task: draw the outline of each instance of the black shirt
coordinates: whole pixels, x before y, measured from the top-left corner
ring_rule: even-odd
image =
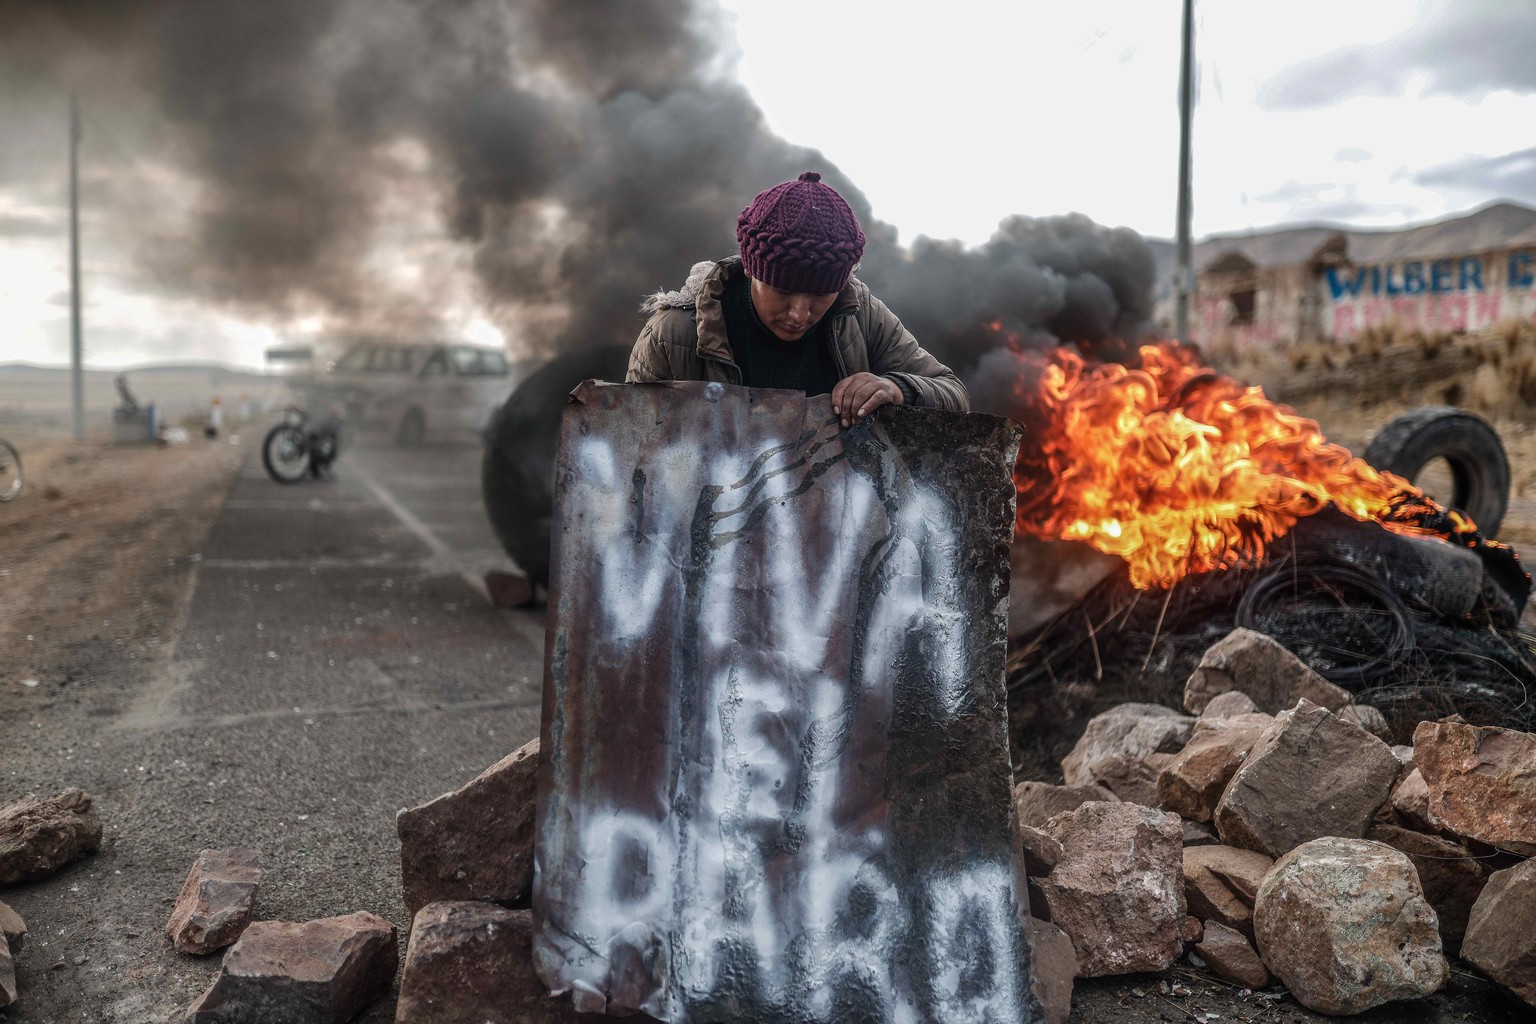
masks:
[[[840,379],[829,336],[829,325],[826,317],[798,340],[786,341],[778,339],[761,321],[750,298],[750,279],[741,275],[728,283],[722,302],[729,344],[736,364],[742,373],[741,383],[747,387],[798,390],[809,396],[829,394]]]

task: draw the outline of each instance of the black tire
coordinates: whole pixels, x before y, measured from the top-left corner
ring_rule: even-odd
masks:
[[[494,415],[486,433],[486,447],[482,462],[482,490],[488,518],[505,551],[529,579],[547,588],[550,574],[550,542],[554,495],[554,473],[561,415],[571,390],[586,379],[623,380],[630,350],[626,347],[604,347],[561,355],[521,382]]]
[[[1507,456],[1496,431],[1484,419],[1472,413],[1451,406],[1426,406],[1404,413],[1387,424],[1365,450],[1364,460],[1378,469],[1389,471],[1412,481],[1435,459],[1445,459],[1453,477],[1453,493],[1448,504],[1472,519],[1484,536],[1495,538],[1509,504],[1510,472]]]
[[[405,413],[397,430],[394,443],[399,447],[416,447],[423,443],[426,431],[425,419],[423,413],[418,408],[411,408]]]
[[[274,427],[265,437],[262,447],[262,461],[267,473],[274,481],[284,484],[295,484],[305,479],[311,469],[311,455],[305,433],[301,427],[285,423]]]
[[[502,547],[528,579],[546,588],[549,580],[550,538],[553,498],[551,482],[535,472],[522,459],[510,458],[498,448],[487,446],[482,458],[482,489],[488,516]]]

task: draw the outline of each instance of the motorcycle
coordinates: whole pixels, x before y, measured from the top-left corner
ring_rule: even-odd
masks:
[[[301,407],[291,406],[285,412],[283,421],[269,431],[263,443],[262,452],[263,465],[273,480],[283,484],[297,483],[307,476],[316,479],[326,474],[339,452],[340,417],[333,412],[314,419]]]

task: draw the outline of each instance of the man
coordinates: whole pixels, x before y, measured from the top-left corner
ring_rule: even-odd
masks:
[[[632,350],[626,380],[631,383],[671,380],[708,380],[751,387],[801,390],[808,395],[831,394],[834,413],[848,427],[887,403],[968,412],[968,393],[953,372],[924,350],[896,316],[851,273],[864,252],[865,237],[848,203],[814,171],[760,193],[741,214],[736,227],[741,256],[695,264],[682,290],[653,294],[641,308],[651,314]]]

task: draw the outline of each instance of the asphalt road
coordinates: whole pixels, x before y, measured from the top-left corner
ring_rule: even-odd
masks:
[[[219,957],[180,956],[168,947],[163,926],[189,867],[202,849],[243,846],[258,850],[268,874],[258,897],[258,918],[302,920],[360,910],[381,914],[404,931],[394,814],[454,788],[537,734],[543,647],[542,612],[495,610],[477,582],[487,567],[509,568],[479,504],[478,446],[343,451],[334,480],[282,486],[266,479],[253,446],[201,550],[191,557],[192,595],[169,658],[122,702],[96,707],[92,721],[11,723],[7,728],[7,790],[52,793],[74,784],[94,793],[107,830],[103,850],[45,881],[0,892],[26,918],[33,933],[18,960],[20,1002],[0,1016],[8,1024],[81,1021],[133,1024],[178,1020],[217,971]],[[372,1022],[393,1020],[392,996],[357,1019]]]

